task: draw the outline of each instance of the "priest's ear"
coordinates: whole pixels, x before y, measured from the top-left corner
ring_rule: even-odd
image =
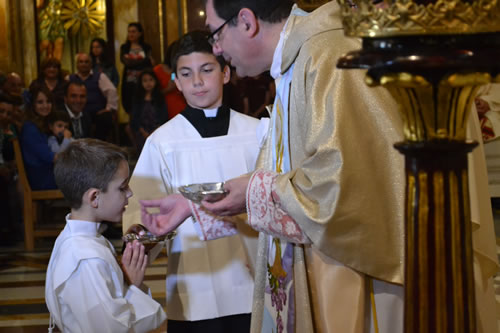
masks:
[[[242,8],[238,14],[238,28],[243,35],[249,37],[247,38],[252,38],[256,36],[259,32],[259,21],[254,13],[251,9],[247,8]]]
[[[223,77],[223,84],[227,84],[230,80],[231,76],[231,70],[229,66],[229,65],[226,64],[223,69],[222,71]]]

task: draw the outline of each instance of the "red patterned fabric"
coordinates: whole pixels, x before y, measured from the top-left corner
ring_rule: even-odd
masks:
[[[194,217],[199,224],[201,231],[203,235],[203,240],[211,240],[234,235],[238,232],[235,224],[227,220],[222,217],[215,216],[204,210],[202,206],[189,201],[189,204]]]
[[[254,229],[289,242],[305,244],[311,242],[297,223],[286,212],[281,209],[281,201],[278,195],[273,189],[275,178],[279,175],[271,171],[257,170],[251,177],[247,190],[247,203],[248,223]]]
[[[483,140],[485,142],[489,141],[495,138],[495,134],[494,131],[493,126],[489,118],[485,117],[480,117],[480,122]]]

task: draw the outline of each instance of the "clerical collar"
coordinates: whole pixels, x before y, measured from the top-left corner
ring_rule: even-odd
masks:
[[[211,118],[216,117],[218,112],[218,108],[213,108],[215,109],[205,109],[201,110],[204,112],[206,118]]]
[[[210,109],[204,110],[193,108],[188,105],[181,114],[183,116],[191,123],[203,138],[227,135],[229,127],[230,111],[227,106],[223,105],[217,109]]]

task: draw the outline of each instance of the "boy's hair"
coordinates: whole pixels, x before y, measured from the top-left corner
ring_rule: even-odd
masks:
[[[48,124],[51,125],[58,121],[62,121],[69,124],[71,123],[71,120],[68,113],[64,111],[54,110],[56,111],[51,112],[48,117]]]
[[[191,31],[183,36],[178,42],[173,52],[171,60],[172,70],[173,73],[177,73],[177,65],[178,59],[182,56],[188,55],[195,52],[200,53],[204,53],[213,55],[215,57],[221,68],[221,71],[223,71],[226,65],[225,59],[221,56],[217,56],[213,54],[212,47],[208,41],[210,33],[206,31]]]
[[[212,0],[213,6],[216,13],[222,20],[227,20],[236,15],[243,8],[248,8],[253,11],[255,16],[262,21],[269,23],[277,23],[287,19],[295,2],[294,0]],[[227,23],[232,26],[236,24],[236,18]]]
[[[165,54],[164,64],[168,66],[171,71],[172,69],[172,65],[171,61],[178,44],[178,40],[176,40],[173,42],[168,46],[166,51]]]
[[[99,140],[86,138],[73,141],[63,152],[59,153],[55,163],[54,170],[55,180],[58,187],[62,192],[65,198],[68,202],[71,208],[78,209],[81,207],[84,194],[91,188],[96,188],[106,193],[108,185],[113,178],[118,169],[121,162],[128,160],[127,153],[122,149],[116,145]]]

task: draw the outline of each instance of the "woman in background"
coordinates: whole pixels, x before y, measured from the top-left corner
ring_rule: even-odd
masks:
[[[121,95],[122,101],[122,105],[127,113],[130,113],[132,105],[132,100],[141,72],[147,68],[152,68],[154,62],[151,53],[151,46],[144,42],[143,29],[141,24],[137,22],[133,22],[128,25],[127,41],[120,47],[120,59],[124,66]]]
[[[105,40],[101,38],[95,38],[91,41],[90,48],[90,52],[89,52],[92,62],[93,72],[99,72],[104,73],[108,77],[115,87],[118,87],[119,81],[119,74],[117,70],[108,48],[107,44]]]
[[[32,102],[30,106],[26,111],[26,119],[23,124],[19,138],[20,143],[27,176],[32,189],[35,190],[45,190],[57,188],[54,177],[53,170],[53,164],[56,155],[51,150],[48,144],[48,135],[49,131],[48,122],[48,116],[54,110],[54,105],[51,92],[48,88],[41,86],[35,86],[31,92]]]
[[[55,103],[55,107],[60,110],[64,110],[64,101],[65,89],[68,82],[64,79],[64,75],[61,69],[61,64],[59,60],[55,58],[48,58],[41,62],[40,70],[40,74],[38,78],[32,81],[29,87],[29,91],[35,90],[35,87],[44,87],[48,89],[51,93]],[[33,96],[30,97],[30,102],[33,102]]]

